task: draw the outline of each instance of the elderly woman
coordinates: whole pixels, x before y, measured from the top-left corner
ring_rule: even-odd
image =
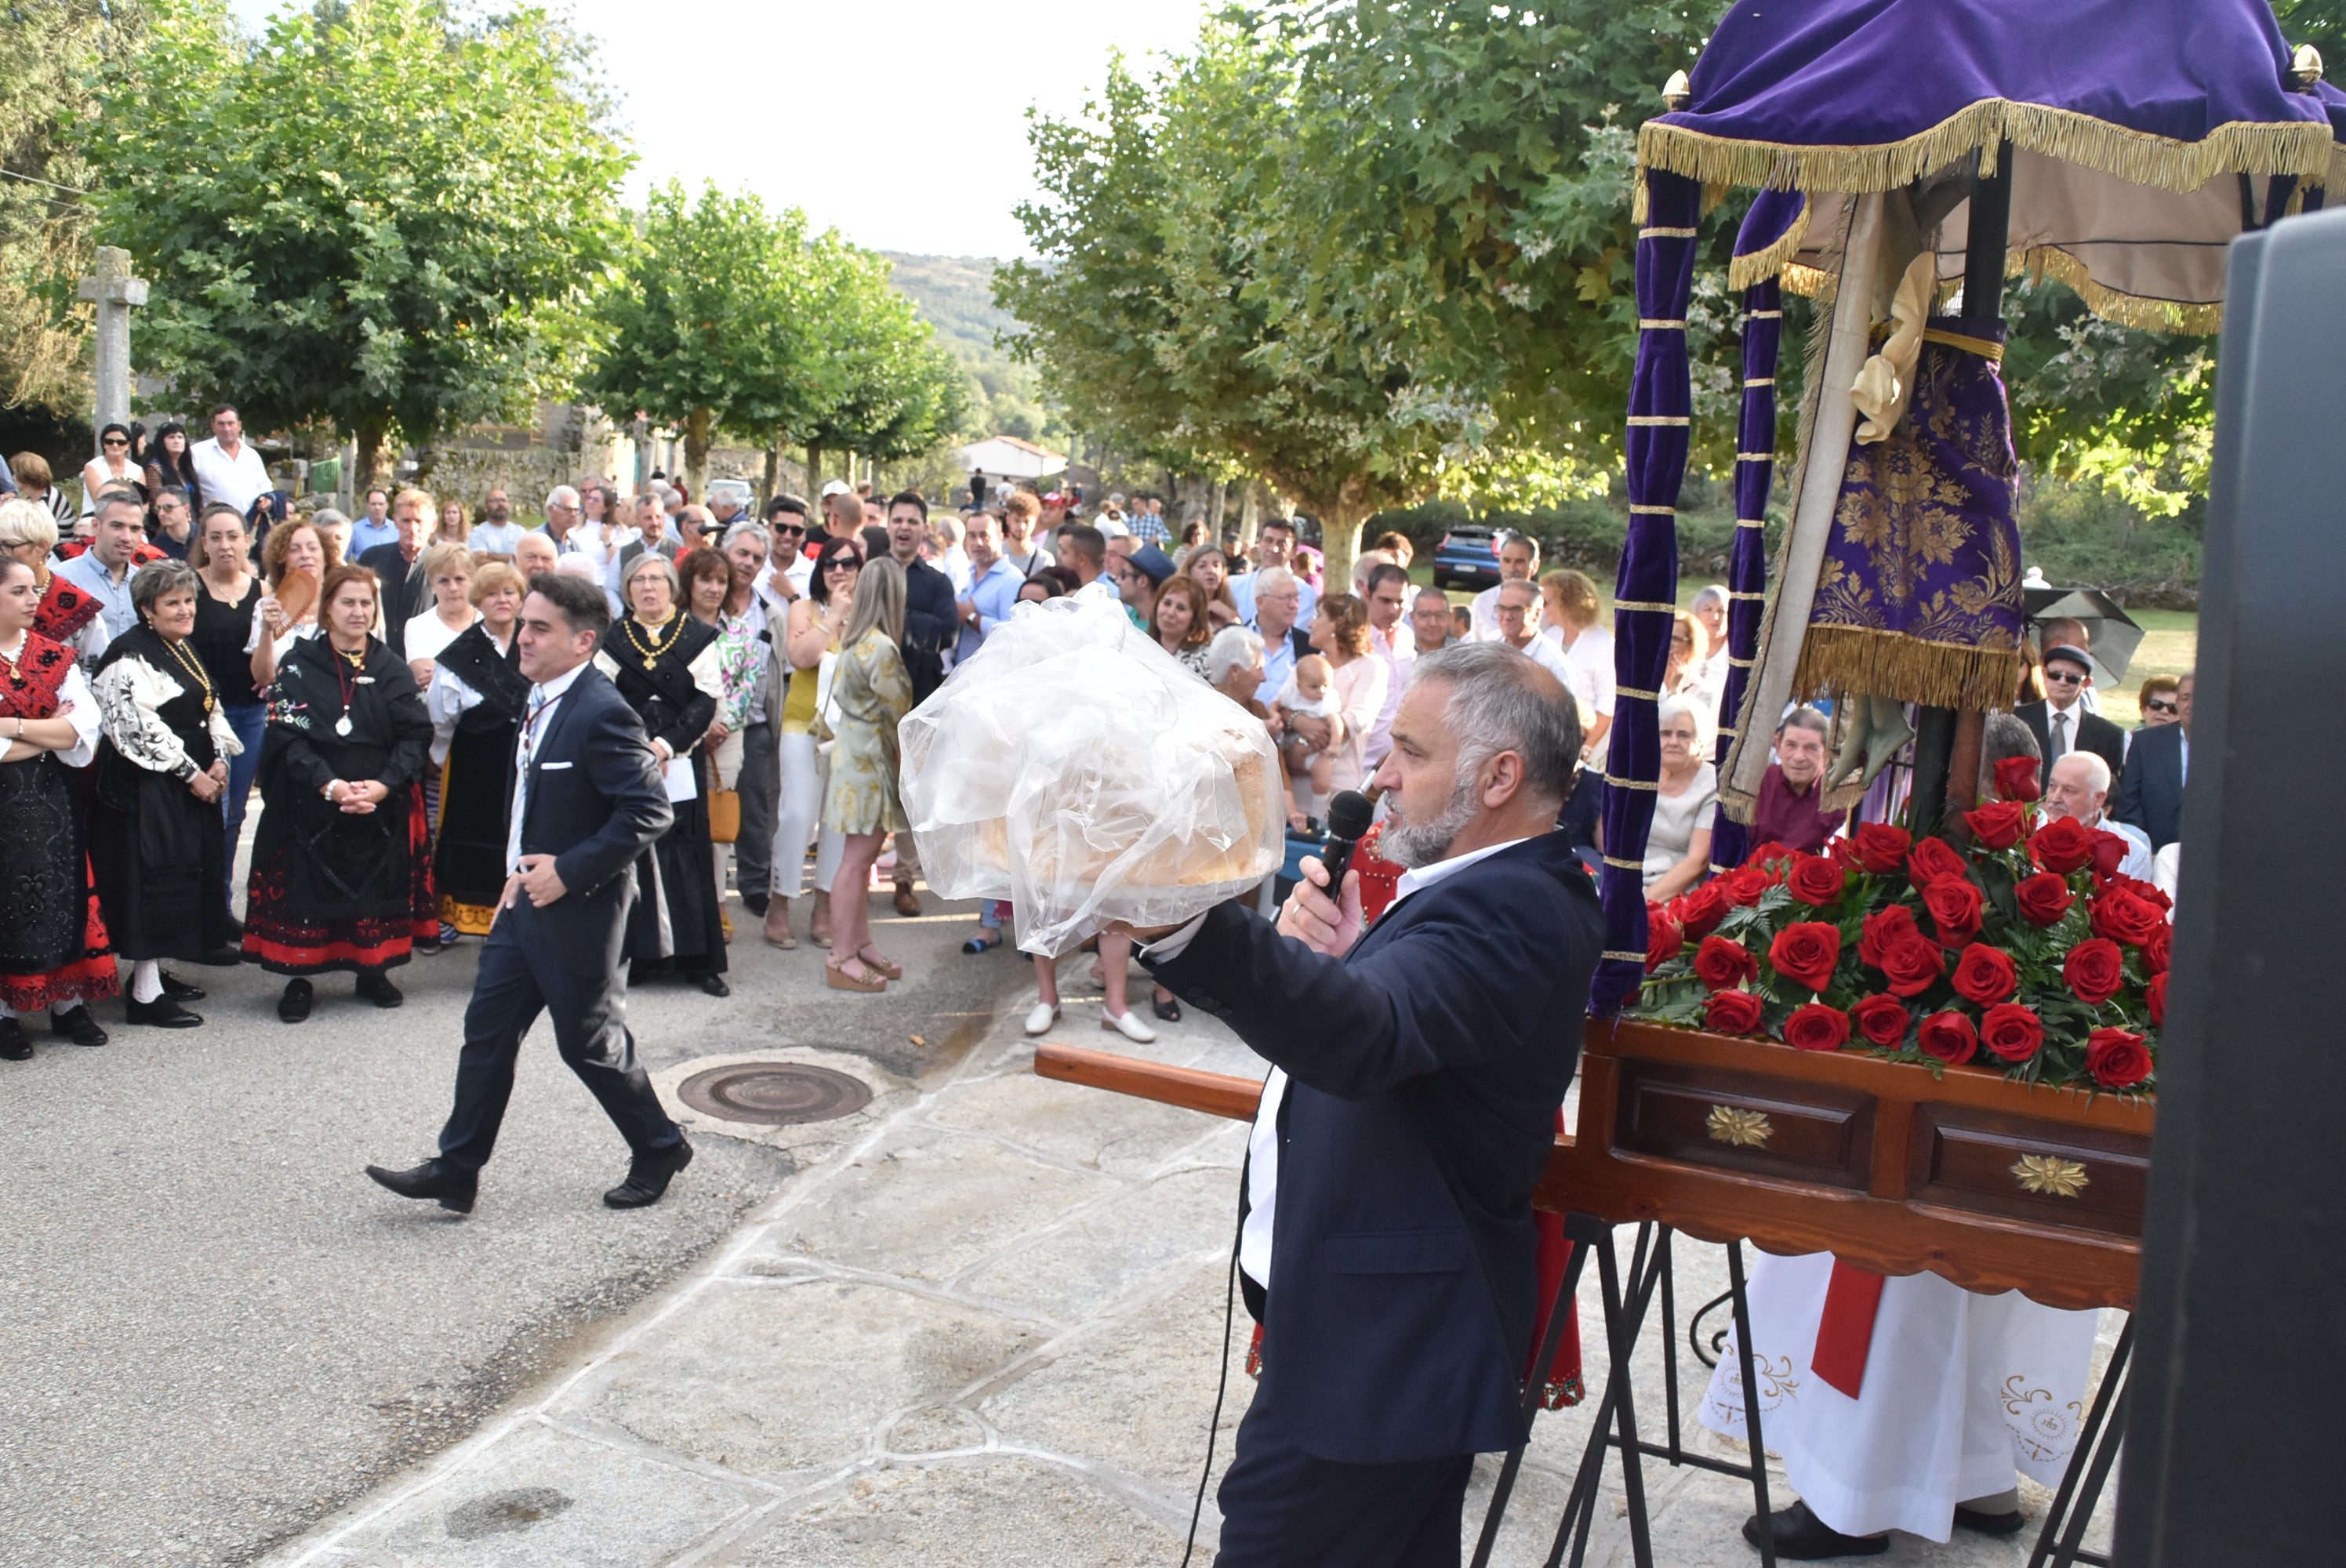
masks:
[[[1711,584],[1696,592],[1688,609],[1698,629],[1701,641],[1695,657],[1701,667],[1702,684],[1713,691],[1723,691],[1728,667],[1728,617],[1730,602],[1729,592],[1724,585]]]
[[[61,527],[67,522],[74,509],[70,501],[55,484],[53,473],[46,460],[36,453],[25,452],[8,459],[8,465],[17,483],[19,498],[46,508]]]
[[[1707,873],[1719,795],[1715,766],[1704,758],[1704,739],[1708,731],[1697,707],[1684,697],[1670,697],[1658,705],[1658,722],[1661,758],[1657,800],[1643,861],[1644,888],[1649,901],[1663,902],[1698,884]]]
[[[41,504],[20,496],[0,501],[0,555],[23,562],[34,575],[36,606],[32,629],[48,639],[64,645],[87,668],[106,648],[108,636],[97,597],[51,571],[52,555],[59,537],[57,519]]]
[[[479,619],[440,650],[424,702],[434,729],[426,779],[438,781],[438,808],[434,817],[434,876],[444,945],[462,935],[486,935],[507,875],[507,782],[530,683],[519,673],[515,623],[528,587],[515,566],[492,560],[473,572],[468,596]]]
[[[829,891],[844,849],[843,837],[822,824],[822,796],[829,768],[813,731],[825,663],[835,663],[863,559],[860,540],[831,537],[823,540],[814,561],[806,593],[792,601],[783,634],[774,641],[777,670],[787,670],[787,690],[776,724],[779,756],[779,802],[764,935],[770,944],[787,950],[798,946],[790,921],[790,901],[801,889],[807,849],[820,832],[810,922],[810,938],[819,946],[830,945]]]
[[[99,744],[100,711],[69,648],[32,630],[41,596],[31,567],[16,558],[0,554],[0,884],[10,891],[0,902],[0,1059],[23,1060],[34,1054],[18,1015],[49,1010],[51,1032],[88,1046],[108,1039],[87,1004],[119,990],[116,968],[91,891],[86,847],[67,769],[87,767]]]
[[[1386,663],[1370,654],[1370,623],[1365,601],[1351,594],[1339,594],[1321,598],[1309,630],[1311,647],[1327,657],[1334,670],[1328,693],[1338,704],[1339,713],[1331,722],[1332,732],[1327,748],[1331,757],[1331,792],[1360,789],[1368,776],[1364,756],[1367,740],[1383,707],[1392,675]]]
[[[420,689],[430,688],[434,663],[440,652],[478,618],[470,596],[473,564],[471,552],[462,544],[439,544],[429,548],[423,556],[423,572],[433,597],[433,606],[410,618],[404,627],[404,652]]]
[[[898,792],[898,723],[913,705],[911,682],[899,651],[905,600],[904,570],[884,555],[863,566],[855,585],[853,608],[841,634],[842,649],[826,702],[817,717],[819,739],[827,731],[833,742],[823,821],[844,837],[844,850],[831,887],[832,953],[826,961],[826,983],[833,989],[878,993],[903,970],[872,945],[867,899],[871,872],[885,834],[908,828]]]
[[[1178,575],[1167,578],[1158,590],[1148,629],[1166,652],[1201,679],[1208,678],[1207,648],[1214,635],[1209,612],[1209,603],[1203,588],[1189,576]]]
[[[386,972],[408,962],[417,942],[437,941],[438,922],[419,780],[427,765],[433,726],[406,662],[372,634],[381,591],[372,571],[346,564],[328,569],[321,586],[322,635],[292,644],[272,680],[260,781],[264,803],[252,852],[243,944],[245,958],[289,979],[277,1011],[288,1024],[304,1021],[313,1007],[312,974],[353,972],[357,995],[383,1009],[404,1000]]]
[[[681,608],[681,583],[674,565],[658,554],[645,554],[627,565],[622,585],[627,610],[606,638],[595,660],[642,721],[655,755],[664,763],[674,824],[637,862],[638,894],[625,943],[634,979],[668,972],[691,980],[712,997],[729,995],[720,908],[711,881],[707,773],[699,747],[717,712],[721,696],[716,630]]]
[[[2179,678],[2171,673],[2147,677],[2139,687],[2138,703],[2141,722],[2137,728],[2143,729],[2176,724],[2180,718]]]
[[[191,640],[203,586],[194,568],[168,559],[142,567],[131,580],[131,596],[139,623],[108,647],[91,685],[105,727],[91,788],[89,830],[94,880],[116,955],[133,961],[128,1021],[170,1028],[193,1027],[203,1021],[181,1004],[204,993],[160,971],[162,959],[219,962],[230,942],[224,824],[220,806],[233,759],[243,748]]]

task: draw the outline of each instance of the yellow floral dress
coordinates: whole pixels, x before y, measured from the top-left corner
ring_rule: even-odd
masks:
[[[913,705],[910,678],[895,644],[876,626],[838,657],[831,693],[834,716],[829,726],[836,740],[830,756],[830,775],[822,824],[849,836],[903,830],[908,827],[898,790],[899,749],[897,724]],[[817,733],[824,728],[824,717],[817,716]]]

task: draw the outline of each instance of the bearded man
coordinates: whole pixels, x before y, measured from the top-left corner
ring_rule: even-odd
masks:
[[[1373,1568],[1459,1561],[1463,1499],[1474,1456],[1525,1440],[1518,1381],[1530,1357],[1537,1306],[1532,1192],[1544,1171],[1581,1039],[1603,925],[1595,889],[1554,821],[1572,786],[1582,738],[1575,708],[1556,678],[1511,649],[1485,642],[1442,649],[1415,660],[1375,782],[1388,792],[1381,853],[1405,868],[1394,903],[1364,932],[1357,871],[1335,888],[1314,859],[1275,926],[1229,903],[1177,929],[1138,932],[1158,982],[1231,1028],[1270,1064],[1242,1180],[1238,1260],[1249,1308],[1264,1326],[1261,1379],[1221,1490],[1220,1568],[1322,1563]]]

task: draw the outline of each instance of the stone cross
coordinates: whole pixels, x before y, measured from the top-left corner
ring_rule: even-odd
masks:
[[[97,304],[95,425],[101,430],[107,423],[129,423],[131,369],[129,337],[130,310],[148,302],[148,280],[131,277],[130,253],[121,248],[103,246],[97,249],[95,272],[79,280],[78,298]]]

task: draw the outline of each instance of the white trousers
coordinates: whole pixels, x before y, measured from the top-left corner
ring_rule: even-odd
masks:
[[[2057,1485],[2082,1424],[2098,1314],[2046,1308],[2015,1293],[1978,1296],[1931,1273],[1890,1278],[1884,1285],[1859,1399],[1853,1400],[1815,1376],[1810,1362],[1832,1266],[1829,1254],[1782,1257],[1762,1254],[1747,1281],[1765,1447],[1782,1457],[1790,1484],[1821,1521],[1844,1534],[1867,1535],[1897,1529],[1942,1543],[1949,1538],[1955,1504],[2004,1492],[2015,1485],[2015,1467],[2046,1485]],[[1739,1358],[1731,1333],[1698,1415],[1706,1426],[1727,1436],[1745,1438]]]
[[[819,755],[812,734],[781,733],[777,736],[779,750],[779,805],[771,860],[771,893],[778,897],[795,897],[801,892],[807,846],[816,840],[828,768],[827,760]],[[843,853],[843,836],[823,828],[818,843],[815,891],[828,892]]]
[[[713,789],[736,789],[744,753],[744,738],[742,730],[729,732],[710,759]],[[720,907],[724,901],[727,883],[726,866],[735,846],[729,843],[712,842],[712,864],[718,898]]]

